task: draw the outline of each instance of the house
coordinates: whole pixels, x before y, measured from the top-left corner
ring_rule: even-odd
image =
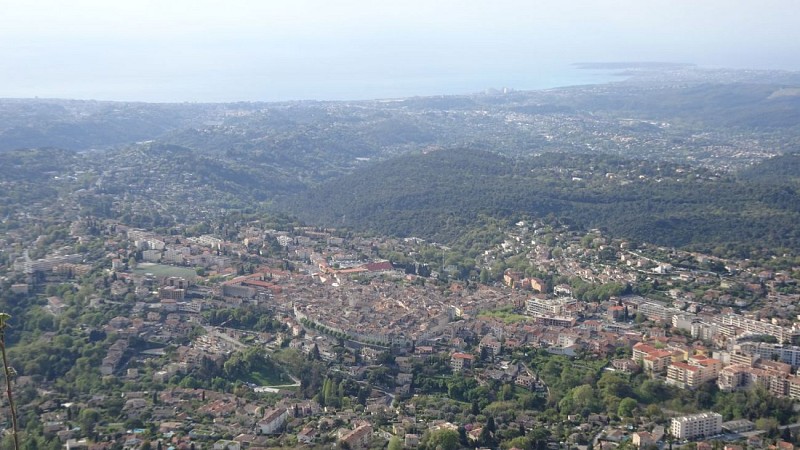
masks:
[[[637,432],[633,433],[632,438],[632,443],[638,448],[646,447],[650,445],[654,445],[656,441],[655,441],[650,433],[646,431]]]
[[[239,442],[231,440],[226,440],[222,439],[215,442],[213,446],[213,450],[241,450],[241,445]]]
[[[479,343],[479,349],[482,355],[485,353],[487,357],[493,357],[499,355],[501,348],[501,342],[491,335],[486,335]]]
[[[464,369],[472,366],[472,363],[475,359],[474,355],[463,353],[457,352],[452,354],[450,363],[451,367],[455,371],[460,371]]]
[[[313,442],[317,435],[317,431],[313,428],[309,426],[307,426],[300,431],[297,435],[297,441],[305,444],[309,444]]]
[[[406,434],[404,438],[404,443],[405,447],[409,448],[413,448],[418,446],[420,441],[419,435],[415,434]]]
[[[274,408],[267,411],[266,412],[262,420],[257,423],[261,434],[272,434],[279,430],[283,425],[288,417],[288,410],[285,408]]]
[[[368,449],[373,433],[373,427],[369,424],[362,424],[353,430],[345,434],[340,440],[342,443],[346,443],[350,449],[355,450]]]
[[[624,373],[638,373],[641,369],[639,365],[631,359],[616,359],[612,361],[612,367]]]

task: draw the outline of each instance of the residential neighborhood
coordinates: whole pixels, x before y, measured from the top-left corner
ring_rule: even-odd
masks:
[[[46,430],[70,448],[140,448],[144,442],[177,448],[265,448],[288,444],[376,448],[396,437],[407,448],[418,446],[420,437],[462,428],[476,447],[493,439],[477,414],[471,423],[453,423],[433,404],[423,402],[443,377],[478,386],[501,387],[509,399],[522,393],[545,402],[553,395],[540,366],[525,362],[554,359],[604,361],[599,370],[619,376],[641,376],[687,391],[714,389],[727,393],[763,389],[776,398],[800,399],[800,347],[795,346],[800,329],[790,316],[772,314],[776,305],[790,305],[799,298],[789,272],[776,272],[738,262],[654,247],[630,248],[595,231],[582,235],[534,222],[511,225],[503,242],[484,251],[477,261],[490,276],[482,282],[458,279],[456,269],[407,260],[437,247],[420,239],[369,238],[339,234],[337,230],[302,227],[278,231],[253,220],[227,232],[233,239],[207,234],[192,236],[133,228],[116,221],[91,223],[81,220],[71,227],[74,240],[102,242],[103,257],[94,261],[79,253],[57,254],[32,261],[24,250],[13,264],[13,290],[18,296],[45,286],[68,285],[96,268],[105,287],[85,296],[86,307],[94,311],[120,311],[106,321],[79,331],[85,336],[105,336],[107,345],[93,370],[120,395],[114,401],[124,423],[79,428],[80,415],[112,400],[106,395],[66,397],[47,393],[51,387],[23,374],[14,384],[35,389]],[[572,443],[582,448],[590,443],[607,448],[628,440],[638,447],[667,445],[667,440],[686,441],[722,435],[721,414],[711,411],[698,416],[669,412],[654,422],[593,414],[568,416],[578,433]],[[74,295],[48,288],[47,314],[57,317],[75,301]],[[524,414],[516,419],[522,431],[543,426],[541,418]],[[754,441],[767,430],[748,430],[749,434],[729,433],[725,439]],[[496,273],[498,261],[519,261],[521,256],[530,269],[510,267]],[[587,286],[612,286],[614,290],[588,300]],[[663,285],[651,294],[630,291],[631,284]],[[296,367],[325,367],[326,373],[294,373]],[[448,384],[449,398],[461,398],[456,385]],[[725,268],[716,272],[701,268],[710,261]],[[497,417],[491,426],[518,427]],[[677,266],[678,261],[694,261],[695,268]],[[317,382],[318,395],[305,394]],[[393,262],[388,255],[402,255],[405,259]]]

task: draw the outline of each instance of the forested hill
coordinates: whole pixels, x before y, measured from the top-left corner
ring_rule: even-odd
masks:
[[[774,184],[800,184],[800,153],[789,153],[765,160],[758,164],[739,173],[740,179],[750,182],[754,182]]]
[[[518,160],[487,152],[461,149],[402,156],[363,168],[352,174],[313,188],[309,192],[282,200],[276,205],[314,223],[338,226],[344,225],[399,236],[418,236],[442,242],[451,241],[470,227],[480,215],[503,218],[531,215],[541,217],[552,215],[569,224],[582,229],[603,228],[614,236],[664,245],[744,254],[757,248],[800,250],[800,203],[797,188],[791,185],[754,183],[721,176],[703,170],[604,156],[550,154]]]

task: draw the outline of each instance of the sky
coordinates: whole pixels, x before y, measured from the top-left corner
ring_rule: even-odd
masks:
[[[650,61],[681,62],[713,67],[800,70],[800,1],[796,0],[393,0],[157,0],[0,0],[0,96],[167,102],[270,101],[315,99],[336,100],[469,93],[491,88],[533,89],[590,82],[598,76],[569,68],[575,62]]]

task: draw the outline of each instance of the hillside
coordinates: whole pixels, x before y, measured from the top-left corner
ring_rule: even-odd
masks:
[[[754,166],[742,171],[738,174],[741,179],[750,182],[774,184],[795,184],[800,183],[800,153],[789,153],[765,160]]]
[[[678,166],[656,165],[642,161],[599,156],[550,154],[518,160],[487,152],[462,149],[404,156],[361,169],[352,174],[311,189],[308,193],[284,199],[276,204],[314,223],[352,227],[400,236],[418,236],[447,243],[468,230],[477,217],[484,215],[501,218],[550,215],[581,229],[601,228],[616,236],[668,246],[712,249],[716,247],[744,253],[759,247],[800,249],[800,232],[795,225],[800,218],[800,198],[795,187],[748,183],[698,170],[689,172]]]

